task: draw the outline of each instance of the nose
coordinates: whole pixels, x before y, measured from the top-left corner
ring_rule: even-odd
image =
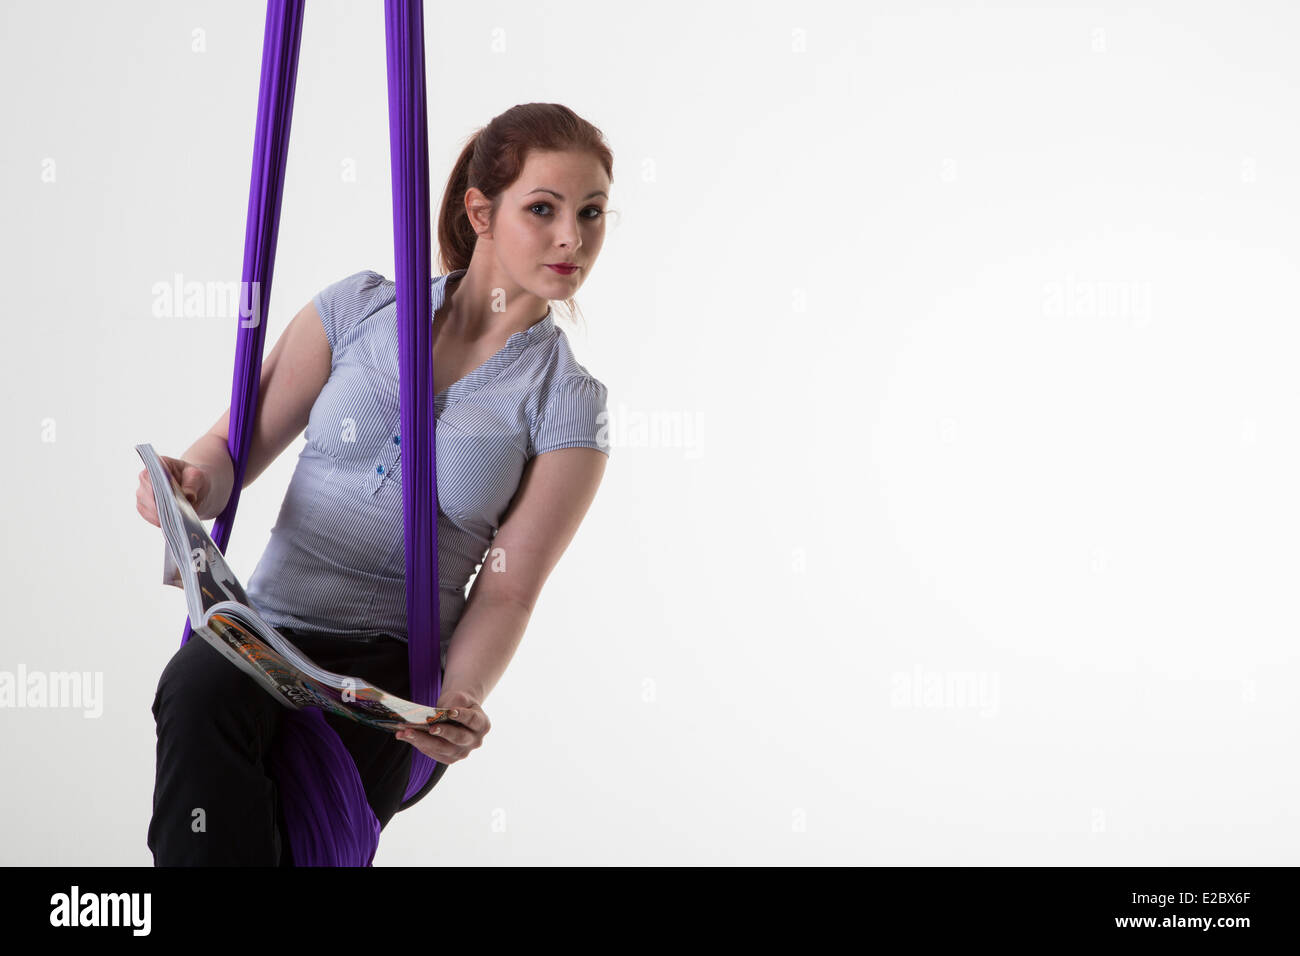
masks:
[[[559,246],[571,252],[575,249],[579,247],[581,243],[580,232],[576,224],[570,224],[561,228],[557,237]]]

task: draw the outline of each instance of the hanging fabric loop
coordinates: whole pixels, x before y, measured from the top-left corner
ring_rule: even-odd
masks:
[[[422,3],[385,0],[401,390],[401,433],[409,436],[404,452],[403,481],[408,614],[408,655],[412,700],[432,707],[441,693],[436,517],[435,424],[430,331],[430,239]],[[234,479],[230,496],[210,535],[219,549],[227,549],[246,471],[256,413],[301,40],[304,0],[268,0],[265,26],[242,273],[241,318],[237,333],[228,436]],[[292,859],[297,866],[371,866],[381,831],[352,756],[318,707],[287,712],[272,743],[268,765],[280,791]],[[437,763],[415,749],[402,810],[423,796]],[[181,645],[192,637],[192,628],[187,618]]]
[[[436,423],[432,361],[430,270],[431,263],[424,32],[421,0],[385,0],[397,319],[399,335],[400,433],[409,437],[403,452],[402,480],[405,545],[408,648],[412,701],[434,707],[441,692],[438,576],[437,572]],[[419,750],[414,750],[410,778],[402,807],[422,790],[437,764]]]

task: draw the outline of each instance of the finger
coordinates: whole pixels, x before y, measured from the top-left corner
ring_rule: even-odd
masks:
[[[188,473],[187,484],[187,488],[193,492],[196,502],[201,501],[209,493],[211,485],[207,474],[203,469],[195,467]]]
[[[414,740],[443,746],[443,752],[462,755],[477,746],[477,735],[461,727],[449,727],[445,722],[420,729],[413,729]]]
[[[457,724],[448,722],[442,722],[425,727],[424,734],[443,739],[458,747],[469,747],[474,743],[478,736],[473,732]]]
[[[405,728],[398,733],[399,737],[406,733],[413,734],[413,741],[441,743],[451,748],[465,750],[472,749],[476,742],[476,737],[472,732],[459,727],[449,727],[445,722],[421,728]]]
[[[152,496],[146,495],[140,490],[137,491],[137,509],[146,520],[152,521],[156,519],[156,515]]]
[[[451,722],[467,728],[481,735],[487,732],[490,726],[486,716],[483,711],[474,707],[458,706],[452,709],[457,713],[450,718]],[[445,726],[444,721],[433,726]]]
[[[449,763],[461,758],[465,752],[463,748],[456,747],[441,739],[420,731],[412,731],[409,737],[399,735],[398,739],[403,740],[426,755],[440,762]]]

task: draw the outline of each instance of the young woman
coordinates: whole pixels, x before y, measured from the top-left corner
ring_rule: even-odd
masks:
[[[481,707],[518,647],[541,588],[576,532],[599,486],[608,456],[605,386],[576,361],[549,305],[554,299],[574,308],[573,295],[588,278],[603,244],[613,158],[598,129],[558,104],[524,104],[499,115],[467,142],[447,184],[437,225],[442,273],[432,283],[443,690],[436,706],[457,708],[458,718],[434,731],[392,734],[326,714],[353,756],[381,828],[398,812],[415,746],[439,763],[420,800],[451,765],[479,747],[491,724]],[[360,677],[401,696],[409,695],[395,283],[364,270],[325,287],[293,319],[263,363],[260,398],[245,484],[251,484],[305,428],[307,436],[271,538],[245,589],[264,617],[325,669]],[[284,710],[280,703],[198,637],[179,648],[161,675],[153,705],[157,729],[157,773],[148,842],[157,865],[292,865],[281,807],[265,760]],[[233,485],[226,414],[179,459],[163,459],[203,518],[214,518],[225,508]],[[159,524],[147,472],[141,470],[136,507],[150,523]],[[467,600],[463,589],[481,564]]]

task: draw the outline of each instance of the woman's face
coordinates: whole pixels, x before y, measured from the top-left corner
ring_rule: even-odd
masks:
[[[502,194],[491,235],[499,267],[525,291],[545,300],[566,300],[573,296],[587,278],[603,245],[610,181],[597,157],[587,153],[531,151],[519,179]],[[578,266],[566,274],[550,267],[567,263]]]

